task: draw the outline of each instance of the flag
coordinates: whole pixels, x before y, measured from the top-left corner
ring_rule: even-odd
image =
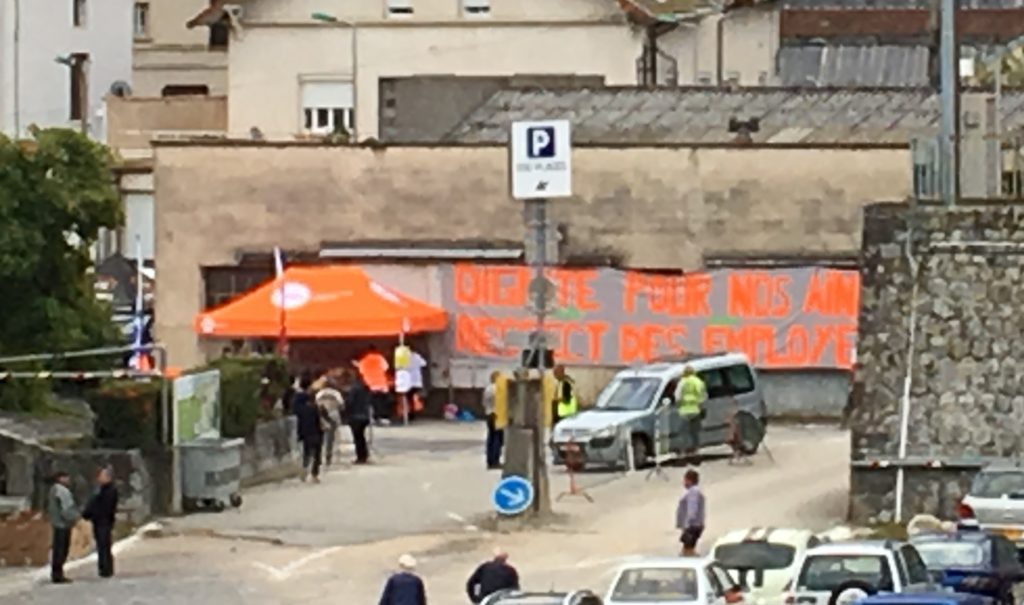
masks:
[[[278,354],[284,358],[287,354],[286,308],[286,298],[283,257],[279,247],[275,246],[274,251],[275,277],[278,286],[279,318],[279,327]]]
[[[141,242],[140,238],[136,235],[136,298],[134,307],[133,328],[133,341],[132,346],[133,354],[129,361],[129,367],[139,371],[147,371],[151,369],[147,353],[143,346],[143,337],[145,330],[144,299],[143,290],[143,260]]]

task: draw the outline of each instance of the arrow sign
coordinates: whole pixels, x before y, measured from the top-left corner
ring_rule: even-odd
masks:
[[[496,486],[492,496],[492,500],[496,511],[500,514],[508,516],[518,515],[528,509],[532,504],[534,497],[534,492],[532,484],[522,476],[509,476],[501,480]]]

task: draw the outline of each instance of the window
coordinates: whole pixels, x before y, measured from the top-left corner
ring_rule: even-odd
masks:
[[[468,16],[472,16],[489,15],[491,9],[490,4],[490,0],[462,0],[464,14]]]
[[[354,109],[354,91],[351,82],[314,81],[302,82],[302,129],[307,132],[319,134],[330,134],[340,132],[352,133],[354,127],[355,116]]]
[[[1024,496],[1024,472],[1012,470],[1006,471],[992,471],[982,472],[976,475],[970,490],[970,495],[982,498],[994,498]]]
[[[212,50],[227,50],[229,43],[231,27],[228,17],[224,16],[218,21],[209,26],[209,48]]]
[[[69,63],[70,93],[70,113],[69,118],[72,120],[80,120],[85,119],[88,94],[88,84],[87,80],[86,69],[89,58],[88,54],[82,53],[75,53],[71,55]]]
[[[594,405],[594,410],[605,411],[638,411],[647,409],[651,404],[661,385],[661,381],[655,378],[637,377],[628,377],[613,380],[601,391]]]
[[[614,586],[612,599],[616,602],[637,602],[641,603],[664,602],[685,602],[698,600],[698,582],[695,570],[687,568],[647,568],[645,569],[630,569],[623,572]]]
[[[136,2],[134,6],[134,20],[133,31],[135,39],[144,39],[149,38],[149,2]]]
[[[72,0],[73,18],[73,25],[76,27],[84,27],[86,23],[86,0]]]
[[[780,570],[788,568],[794,562],[796,551],[794,547],[785,544],[762,541],[748,541],[736,543],[724,544],[715,549],[714,556],[723,566],[735,571],[748,572],[752,570],[758,573],[759,581],[763,582],[763,570]],[[760,582],[745,583],[746,586],[762,586]]]
[[[892,590],[893,581],[886,557],[870,555],[818,555],[807,558],[797,581],[797,586],[801,589],[818,592],[819,591],[830,592],[840,585],[851,580],[863,581],[881,590]]]
[[[754,389],[754,379],[749,367],[744,364],[725,368],[724,371],[728,380],[732,395],[738,395],[752,392]]]
[[[738,584],[731,574],[722,567],[718,565],[709,565],[709,570],[714,574],[725,591],[733,590]]]
[[[915,544],[917,550],[927,566],[932,569],[939,570],[949,567],[973,567],[981,565],[985,558],[985,553],[980,543],[970,542],[953,542],[945,540],[937,540]]]
[[[204,96],[209,94],[209,89],[207,85],[168,85],[162,88],[161,97],[184,96]]]
[[[407,16],[412,15],[414,11],[413,6],[413,0],[387,0],[387,11],[389,16]]]
[[[901,548],[901,554],[906,564],[908,575],[909,584],[926,584],[930,582],[930,576],[926,566],[920,555],[914,546],[910,545],[906,545]]]
[[[725,397],[729,395],[728,389],[723,372],[719,369],[700,371],[699,376],[705,384],[707,392],[708,399]]]

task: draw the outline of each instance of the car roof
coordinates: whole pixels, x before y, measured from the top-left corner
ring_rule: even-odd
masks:
[[[958,531],[950,533],[942,532],[926,532],[910,537],[910,543],[933,542],[984,542],[990,539],[990,535],[980,530],[968,531]]]
[[[885,554],[893,551],[903,545],[903,542],[888,540],[855,540],[822,544],[813,548],[808,550],[807,556],[824,555],[867,554]]]
[[[638,366],[619,372],[618,376],[626,377],[631,376],[674,377],[680,374],[688,364],[698,371],[739,364],[750,366],[750,362],[745,354],[721,352],[696,355],[686,355],[658,358],[654,362]]]
[[[994,473],[999,472],[1013,472],[1024,473],[1024,469],[1018,464],[1012,461],[1007,461],[995,461],[988,464],[982,468],[980,472],[985,473],[990,472]]]
[[[914,593],[889,593],[871,596],[858,602],[862,605],[882,605],[895,602],[904,605],[960,604],[967,605],[987,602],[985,598],[979,595],[966,593],[938,592],[930,592]]]
[[[636,559],[624,564],[620,565],[618,572],[636,569],[659,568],[686,569],[700,570],[714,560],[709,558],[695,557],[650,557],[648,558]]]
[[[754,527],[745,529],[734,530],[724,534],[714,545],[733,544],[747,542],[762,542],[777,543],[800,547],[806,546],[808,540],[815,535],[812,531],[805,529],[761,527]]]

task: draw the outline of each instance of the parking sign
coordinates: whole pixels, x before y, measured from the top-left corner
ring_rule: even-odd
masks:
[[[566,119],[530,122],[513,122],[510,135],[510,169],[512,197],[521,200],[564,197],[571,197],[571,139],[570,124]]]

